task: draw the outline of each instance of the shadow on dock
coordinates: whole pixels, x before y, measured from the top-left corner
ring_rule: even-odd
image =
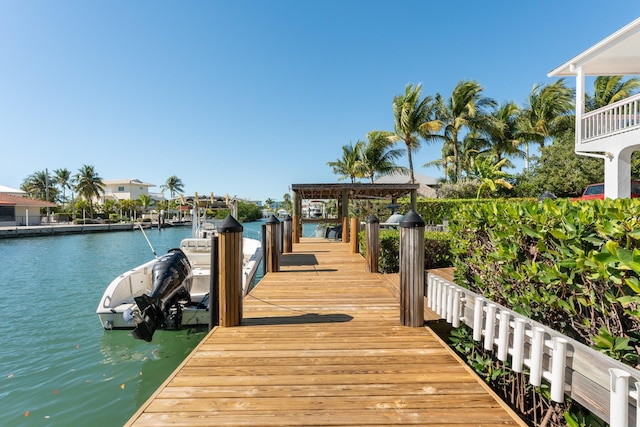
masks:
[[[309,313],[296,316],[279,316],[259,317],[243,319],[242,326],[247,326],[258,325],[262,326],[266,325],[305,324],[334,323],[341,323],[353,320],[352,316],[344,314],[326,314]]]
[[[318,265],[318,260],[314,254],[307,254],[301,253],[299,254],[288,254],[281,258],[281,266],[313,266]]]

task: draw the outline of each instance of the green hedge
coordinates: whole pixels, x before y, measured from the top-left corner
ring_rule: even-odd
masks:
[[[495,199],[436,199],[418,198],[416,205],[416,211],[423,219],[428,224],[441,224],[446,219],[451,220],[459,210],[466,206],[472,205],[473,206],[479,203],[485,203],[491,201],[495,201]],[[399,201],[401,207],[401,211],[406,213],[411,207],[409,198],[404,198]],[[521,202],[529,199],[510,199],[511,202]]]
[[[448,232],[425,232],[425,269],[447,267],[452,265],[449,244],[451,236]],[[379,237],[380,242],[379,269],[381,273],[395,273],[399,271],[399,240],[400,234],[399,230],[381,230]],[[366,234],[363,230],[359,236],[360,251],[364,256],[366,252]]]
[[[625,199],[585,202],[572,202],[565,200],[538,202],[486,202],[461,206],[449,225],[451,234],[451,249],[458,283],[486,296],[490,299],[592,346],[613,357],[634,365],[639,358],[636,346],[640,345],[640,199]]]

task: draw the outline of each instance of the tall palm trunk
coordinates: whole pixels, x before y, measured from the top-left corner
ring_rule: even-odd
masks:
[[[407,149],[409,168],[410,172],[411,184],[414,184],[415,182],[413,165],[412,156],[412,151],[409,145],[407,145]]]
[[[458,144],[458,132],[454,129],[452,133],[452,146],[454,157],[454,174],[456,182],[461,182],[461,173],[460,156]]]

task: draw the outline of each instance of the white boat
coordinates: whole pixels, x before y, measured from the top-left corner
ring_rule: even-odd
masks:
[[[104,329],[134,329],[134,337],[150,341],[154,331],[158,329],[173,329],[209,324],[209,299],[211,260],[211,235],[216,233],[215,227],[210,224],[199,221],[193,225],[193,237],[183,239],[179,247],[158,258],[151,260],[124,273],[114,279],[106,289],[97,308],[96,312]],[[243,255],[242,280],[243,296],[247,293],[257,271],[262,255],[262,246],[259,240],[243,237],[242,249]]]
[[[323,210],[324,206],[322,201],[316,200],[312,200],[309,205],[309,212],[308,216],[311,218],[321,218],[323,215]]]

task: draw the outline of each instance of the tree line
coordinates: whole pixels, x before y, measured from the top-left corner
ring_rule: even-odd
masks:
[[[439,197],[466,197],[472,195],[505,195],[506,189],[512,189],[509,194],[518,197],[538,196],[547,190],[561,197],[579,194],[588,183],[602,181],[604,165],[602,160],[577,156],[574,152],[575,118],[575,90],[567,86],[563,78],[547,85],[535,84],[522,107],[511,101],[499,103],[484,94],[484,89],[477,81],[461,80],[448,97],[440,94],[422,96],[422,84],[408,84],[403,93],[395,96],[392,103],[394,131],[374,130],[366,134],[366,139],[342,146],[342,157],[327,163],[340,180],[349,179],[353,182],[363,178],[373,182],[376,177],[398,172],[409,173],[411,182],[415,183],[413,156],[424,144],[441,143],[441,157],[423,165],[423,167],[435,166],[444,172]],[[622,76],[601,76],[595,78],[592,94],[585,94],[585,111],[592,111],[633,95],[640,86],[640,80],[634,77],[624,80]],[[508,174],[504,169],[513,168],[513,159],[524,159],[525,167],[521,174]],[[640,156],[633,155],[632,174],[637,177],[640,173]],[[540,157],[530,155],[530,145],[539,146]],[[397,165],[396,160],[407,157],[408,168]]]
[[[21,189],[27,193],[29,197],[59,204],[58,213],[67,214],[73,218],[81,216],[87,212],[92,219],[96,212],[103,215],[114,216],[119,218],[134,217],[147,212],[152,208],[165,211],[171,213],[177,211],[180,206],[185,204],[182,198],[184,191],[184,182],[175,175],[170,176],[161,187],[161,192],[169,191],[171,197],[167,200],[157,200],[146,194],[142,194],[136,200],[128,199],[121,200],[108,198],[95,207],[93,202],[97,200],[105,193],[105,184],[93,166],[83,165],[74,175],[66,168],[52,170],[54,174],[49,174],[48,170],[34,172],[25,179],[21,185]],[[256,204],[238,201],[237,206],[238,221],[252,221],[262,218],[262,213]],[[218,209],[216,212],[208,211],[207,216],[223,219],[230,213],[230,209]],[[288,202],[290,206],[290,197],[287,193]],[[70,199],[66,195],[69,191]]]
[[[74,174],[67,168],[54,169],[51,175],[48,170],[34,172],[23,181],[20,188],[27,193],[28,197],[48,201],[59,204],[61,212],[70,214],[74,217],[84,211],[93,217],[96,210],[104,214],[114,214],[120,211],[132,213],[137,212],[143,213],[153,206],[160,210],[177,209],[179,202],[175,197],[184,191],[184,185],[181,179],[174,175],[170,176],[161,187],[161,192],[170,191],[170,199],[158,201],[143,193],[137,200],[117,200],[107,199],[97,209],[93,203],[105,193],[105,184],[93,165],[84,165]],[[67,195],[69,191],[70,199]]]

